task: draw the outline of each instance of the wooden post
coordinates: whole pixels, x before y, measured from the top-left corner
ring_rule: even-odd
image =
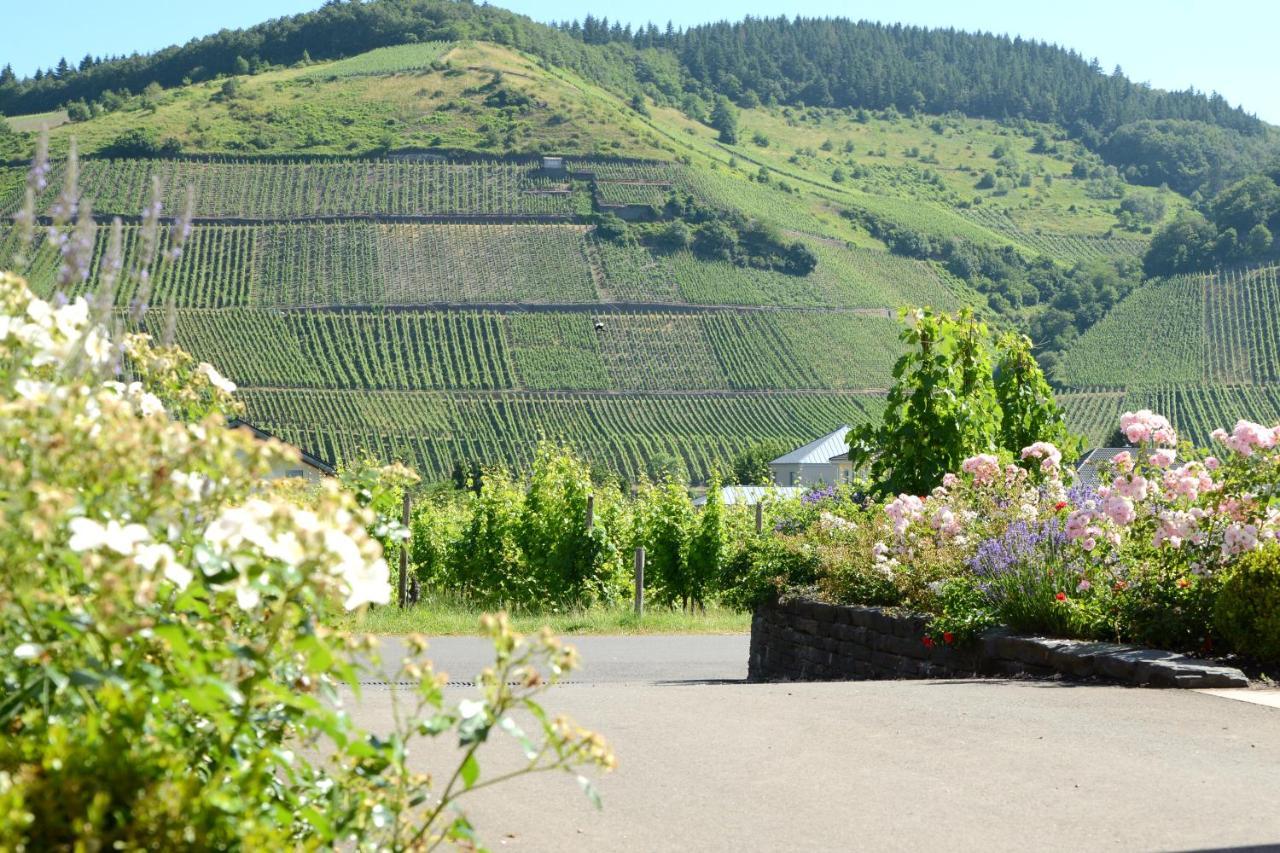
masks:
[[[761,534],[763,527],[763,502],[758,500],[755,506],[755,530],[757,534]]]
[[[594,495],[590,493],[587,497],[586,512],[586,528],[589,533],[593,531],[594,525]]]
[[[645,548],[641,546],[636,548],[634,562],[634,581],[635,585],[634,600],[634,611],[637,616],[643,616],[644,604],[644,577],[646,553]]]
[[[410,539],[406,538],[401,544],[398,586],[398,604],[401,609],[405,608],[408,602],[408,576]],[[407,532],[410,528],[411,498],[406,489],[403,497],[402,518],[402,523]]]

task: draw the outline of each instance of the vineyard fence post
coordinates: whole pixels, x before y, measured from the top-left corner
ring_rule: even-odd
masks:
[[[634,582],[635,586],[634,597],[634,611],[637,616],[643,616],[644,604],[644,579],[646,552],[644,546],[636,547],[634,561]]]
[[[408,575],[410,539],[407,535],[401,544],[399,568],[398,589],[398,604],[401,609],[406,608],[408,597]],[[410,529],[411,498],[407,489],[403,495],[402,523],[407,533]]]
[[[761,534],[763,527],[763,502],[758,500],[755,506],[755,530],[757,534]]]
[[[594,527],[594,495],[590,493],[587,497],[586,508],[586,528],[588,533],[592,532]]]

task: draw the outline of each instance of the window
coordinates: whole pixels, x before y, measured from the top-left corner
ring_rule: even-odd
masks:
[[[789,485],[794,486],[798,485],[799,481],[799,473],[793,470],[790,474],[790,478]]]

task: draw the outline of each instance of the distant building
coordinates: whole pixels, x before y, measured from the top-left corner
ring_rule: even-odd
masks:
[[[847,435],[851,428],[847,425],[842,425],[838,429],[807,444],[773,460],[770,465],[774,481],[779,486],[796,487],[801,486],[808,487],[820,483],[833,484],[850,481],[852,474],[852,469],[848,459]]]
[[[322,477],[335,476],[337,472],[331,465],[305,450],[297,448],[300,458],[296,464],[281,464],[271,471],[266,479],[301,478],[317,483]],[[228,425],[234,429],[244,429],[257,439],[263,441],[274,439],[280,441],[273,435],[249,423],[233,418]]]
[[[798,487],[764,486],[749,485],[730,485],[721,487],[721,499],[725,505],[737,505],[752,506],[768,498],[783,500],[797,498],[806,490]],[[704,506],[708,499],[704,496],[695,499],[693,505],[699,507]]]
[[[1085,453],[1077,463],[1075,484],[1079,486],[1084,486],[1090,489],[1095,489],[1101,484],[1099,468],[1109,462],[1122,452],[1136,453],[1135,448],[1096,448]]]
[[[565,168],[564,158],[559,156],[542,156],[542,170],[547,171],[562,172]]]

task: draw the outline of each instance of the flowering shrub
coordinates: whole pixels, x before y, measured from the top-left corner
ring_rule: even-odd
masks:
[[[0,559],[5,576],[0,598],[0,726],[0,849],[351,847],[405,849],[451,840],[470,845],[473,830],[454,808],[458,797],[506,777],[481,778],[475,750],[497,728],[513,736],[528,758],[521,772],[613,765],[604,740],[541,711],[533,697],[577,663],[574,652],[550,637],[521,638],[500,618],[485,623],[497,657],[480,679],[481,697],[453,705],[417,641],[397,677],[414,684],[390,731],[374,736],[355,728],[341,709],[342,684],[354,688],[372,643],[325,629],[332,614],[389,600],[388,568],[377,540],[378,518],[350,492],[327,480],[303,501],[282,499],[263,486],[264,475],[296,451],[226,428],[225,414],[237,411],[232,385],[211,367],[140,335],[110,336],[85,299],[41,301],[13,276],[0,274]],[[464,751],[453,774],[425,775],[410,770],[406,758],[414,740],[453,734]],[[530,738],[517,725],[516,712],[532,716],[538,735]],[[323,766],[303,757],[311,752],[327,755]]]
[[[816,586],[834,600],[867,603],[891,600],[936,614],[930,642],[969,637],[985,626],[999,623],[1021,631],[1138,642],[1206,652],[1224,637],[1237,650],[1273,656],[1276,650],[1238,625],[1271,625],[1252,616],[1239,590],[1248,587],[1248,597],[1261,601],[1279,593],[1280,577],[1275,572],[1238,568],[1243,557],[1280,546],[1280,498],[1280,429],[1241,420],[1231,432],[1215,432],[1219,455],[1179,451],[1176,431],[1164,417],[1146,410],[1123,414],[1119,430],[1135,445],[1103,466],[1097,488],[1072,486],[1059,446],[1035,440],[1012,458],[989,451],[967,456],[927,494],[898,493],[869,513],[841,513],[858,527],[859,552],[821,560]],[[893,587],[893,595],[841,580],[874,570]],[[817,551],[830,534],[812,526],[790,533]],[[1230,576],[1231,600],[1221,599],[1224,576]]]

